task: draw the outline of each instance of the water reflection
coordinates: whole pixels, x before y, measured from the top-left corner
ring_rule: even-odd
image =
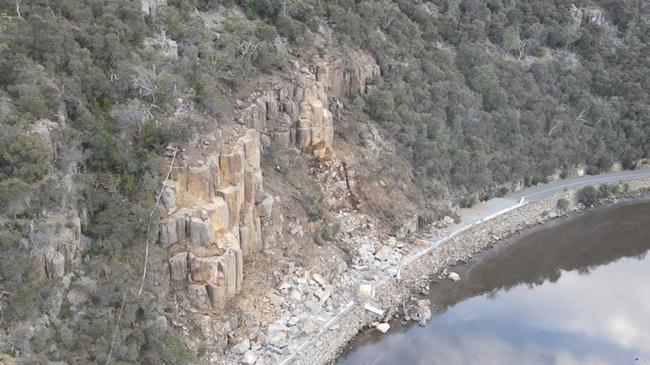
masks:
[[[428,327],[394,325],[389,334],[379,337],[374,331],[360,336],[352,351],[339,360],[340,364],[614,364],[650,364],[650,260],[645,254],[650,247],[650,203],[636,203],[598,210],[557,226],[535,232],[518,239],[516,245],[505,245],[487,253],[480,260],[460,270],[463,280],[457,283],[445,281],[435,286],[431,299],[435,310],[439,313]]]

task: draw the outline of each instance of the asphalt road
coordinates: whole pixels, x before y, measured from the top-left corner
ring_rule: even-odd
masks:
[[[398,269],[398,279],[402,267],[407,266],[421,256],[434,249],[448,239],[484,221],[500,215],[527,202],[538,200],[568,188],[576,189],[589,185],[594,185],[638,178],[645,178],[650,177],[650,170],[634,170],[590,176],[585,176],[561,180],[528,188],[508,195],[502,198],[494,198],[471,207],[458,210],[457,212],[461,217],[461,221],[447,227],[429,239],[430,246],[401,263]]]
[[[585,176],[561,180],[546,184],[542,184],[519,191],[505,196],[504,198],[515,201],[519,201],[522,197],[527,201],[532,201],[537,200],[561,191],[566,188],[578,188],[589,185],[594,185],[606,183],[613,183],[618,181],[639,178],[643,178],[650,177],[650,170],[635,170],[631,171],[625,171],[589,176]]]

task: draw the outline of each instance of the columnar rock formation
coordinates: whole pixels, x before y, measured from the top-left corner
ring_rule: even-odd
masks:
[[[328,107],[328,98],[322,86],[311,73],[303,72],[296,78],[295,82],[287,82],[271,90],[253,94],[251,98],[251,104],[240,111],[236,120],[241,124],[259,131],[270,137],[273,142],[286,147],[295,146],[303,150],[316,146],[331,147],[333,139],[333,117]]]
[[[260,226],[260,217],[266,215],[273,198],[263,191],[260,164],[260,134],[252,129],[246,132],[229,151],[211,154],[205,162],[201,161],[175,166],[172,174],[173,180],[168,182],[162,196],[167,211],[161,222],[159,241],[165,247],[169,247],[172,254],[170,260],[171,280],[176,282],[187,281],[188,294],[198,309],[222,308],[227,299],[235,295],[241,288],[243,276],[243,258],[263,249]],[[258,208],[259,204],[266,208]]]
[[[315,61],[316,69],[316,79],[323,84],[327,93],[330,97],[339,98],[354,96],[365,93],[367,82],[374,79],[379,76],[380,72],[379,67],[369,55],[358,52],[352,52],[352,54],[346,58],[321,59]]]
[[[280,83],[273,89],[252,94],[247,102],[239,101],[241,107],[235,120],[241,124],[259,131],[270,138],[271,142],[286,147],[295,146],[303,150],[311,150],[317,154],[331,148],[334,134],[333,117],[339,106],[337,99],[364,93],[367,81],[379,75],[379,67],[367,56],[360,61],[347,60],[317,61],[316,74],[304,67],[295,72],[293,80]],[[335,99],[336,105],[330,106],[330,98]]]
[[[588,24],[592,23],[596,24],[600,26],[606,24],[606,20],[602,10],[593,8],[582,7],[578,7],[573,3],[570,10],[570,14],[574,21],[575,26],[578,27],[583,24]]]
[[[34,278],[40,281],[48,279],[60,279],[64,277],[66,273],[66,266],[70,267],[74,267],[75,263],[79,258],[81,249],[81,225],[79,217],[75,216],[65,219],[62,217],[57,216],[50,219],[41,221],[37,223],[33,223],[29,225],[29,237],[21,242],[22,246],[29,249],[32,260],[32,265],[31,270]]]
[[[321,157],[331,149],[334,135],[334,118],[330,108],[330,96],[339,107],[338,98],[364,93],[367,80],[378,75],[378,66],[370,59],[363,58],[363,62],[319,61],[317,68],[318,77],[307,68],[296,69],[291,80],[278,83],[271,89],[253,93],[244,100],[239,100],[235,121],[249,129],[231,146],[203,157],[174,167],[171,181],[167,182],[162,198],[167,211],[161,221],[159,239],[161,245],[169,249],[170,257],[169,261],[171,281],[181,285],[196,308],[206,310],[223,308],[227,300],[240,291],[242,286],[244,258],[265,248],[261,234],[261,219],[271,215],[274,198],[264,192],[260,164],[262,146],[274,144],[286,147],[295,147]]]

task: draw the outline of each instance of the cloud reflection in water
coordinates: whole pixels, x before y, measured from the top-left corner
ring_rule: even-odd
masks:
[[[625,205],[594,212],[561,225],[525,236],[516,244],[490,254],[466,269],[463,280],[458,283],[444,282],[433,288],[444,295],[431,297],[439,313],[427,327],[394,325],[389,334],[379,337],[372,333],[360,337],[356,349],[339,360],[339,364],[440,364],[451,365],[484,364],[561,365],[584,364],[591,365],[650,364],[650,259],[644,255],[650,246],[650,203]]]

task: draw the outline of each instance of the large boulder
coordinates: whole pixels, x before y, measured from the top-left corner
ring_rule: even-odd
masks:
[[[242,180],[243,176],[243,163],[242,154],[235,152],[226,154],[222,153],[219,158],[220,178],[220,182],[225,185],[236,185]]]
[[[211,304],[209,298],[207,289],[205,284],[189,284],[188,287],[188,297],[195,308],[206,311],[211,309]]]
[[[223,273],[219,272],[217,278],[216,283],[209,283],[206,285],[210,302],[211,302],[212,308],[217,310],[225,308],[224,307],[227,299],[226,295],[225,280]]]
[[[228,229],[230,226],[230,211],[228,205],[225,200],[221,197],[216,197],[212,199],[212,203],[201,206],[207,213],[208,217],[209,216],[213,231],[217,232],[223,229]]]
[[[182,252],[172,256],[169,260],[170,272],[171,280],[176,281],[185,280],[187,276],[188,262],[188,252]]]
[[[57,279],[62,278],[65,274],[65,256],[61,253],[57,251],[49,250],[45,252],[45,261],[47,277],[51,279]]]
[[[194,282],[217,283],[218,274],[219,274],[220,261],[220,257],[193,257],[190,263],[191,277]]]
[[[240,198],[242,194],[240,194],[240,188],[236,186],[229,186],[218,191],[219,198],[220,197],[224,200],[228,207],[229,213],[229,222],[231,227],[237,224],[239,220],[239,215],[241,207],[241,202]]]
[[[168,180],[163,189],[161,193],[161,199],[164,205],[167,210],[171,210],[176,208],[176,199],[175,195],[176,183],[172,180]]]
[[[204,165],[200,166],[188,167],[187,184],[186,189],[187,193],[190,197],[204,201],[209,201],[212,195],[211,188],[211,171],[209,166]]]
[[[164,247],[177,243],[179,240],[177,233],[177,219],[173,217],[169,217],[161,222],[160,226],[159,239],[160,244]]]
[[[189,241],[194,244],[204,246],[209,244],[213,242],[215,238],[214,231],[211,220],[208,218],[193,217],[190,219],[189,236]]]

